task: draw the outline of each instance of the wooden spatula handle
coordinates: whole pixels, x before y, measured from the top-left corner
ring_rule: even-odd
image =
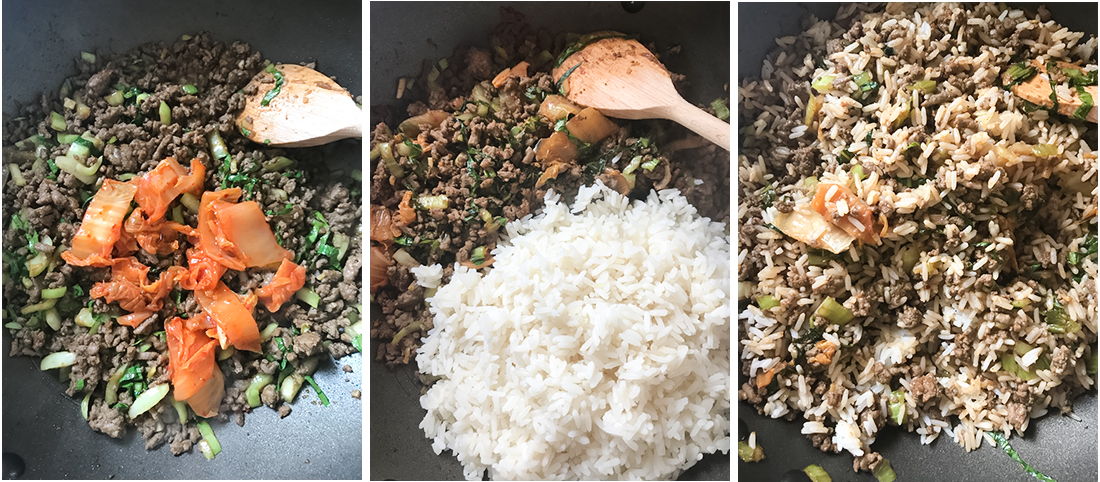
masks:
[[[711,115],[681,98],[681,102],[671,106],[667,112],[667,118],[684,126],[728,151],[731,151],[731,125]]]

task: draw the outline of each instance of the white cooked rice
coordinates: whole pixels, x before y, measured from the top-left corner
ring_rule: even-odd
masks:
[[[420,425],[436,451],[453,450],[469,480],[480,480],[485,469],[493,479],[668,479],[694,464],[705,454],[730,449],[729,332],[730,312],[729,238],[723,225],[698,216],[694,207],[674,189],[651,193],[645,202],[630,200],[599,184],[581,188],[571,210],[551,191],[541,214],[508,224],[507,238],[495,249],[493,269],[484,274],[456,265],[451,280],[428,299],[435,323],[415,357],[423,376],[440,377],[420,399],[427,413]],[[415,271],[434,279],[436,268]]]

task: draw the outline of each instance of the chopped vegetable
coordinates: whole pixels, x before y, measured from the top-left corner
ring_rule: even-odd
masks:
[[[255,292],[269,312],[275,312],[299,290],[304,286],[306,275],[306,267],[298,265],[288,259],[284,259],[271,281]]]
[[[758,297],[757,298],[757,303],[761,310],[769,310],[780,305],[780,302],[774,296],[770,295],[763,295]]]
[[[888,404],[890,416],[890,420],[897,425],[904,425],[906,421],[906,398],[905,391],[900,388],[889,393]]]
[[[937,84],[934,80],[921,80],[917,81],[910,85],[910,89],[914,90],[918,90],[926,94],[932,94],[936,90]]]
[[[165,397],[169,393],[170,387],[167,383],[162,383],[149,388],[138,395],[128,410],[128,417],[132,420],[151,409]]]
[[[805,109],[804,124],[808,127],[812,125],[816,115],[822,106],[823,100],[816,96],[810,96],[807,102]]]
[[[201,241],[200,245],[211,258],[231,269],[243,270],[247,267],[259,267],[276,265],[284,259],[294,259],[294,254],[280,246],[261,209],[255,201],[236,202],[242,192],[239,187],[224,190],[203,192],[199,210],[198,231]]]
[[[1026,81],[1038,73],[1038,68],[1030,65],[1026,61],[1022,61],[1010,66],[1006,72],[1010,81],[1004,88],[1009,89],[1013,86]]]
[[[424,210],[439,209],[447,209],[450,204],[449,199],[446,195],[427,196],[420,196],[417,200],[417,204],[419,208]]]
[[[724,121],[729,119],[730,115],[730,111],[723,99],[719,98],[711,102],[711,108],[715,111],[715,116]]]
[[[811,87],[815,90],[820,93],[829,93],[832,89],[832,84],[837,77],[834,75],[825,75],[816,79],[811,83]]]
[[[1000,356],[1001,365],[1003,370],[1015,376],[1025,382],[1035,377],[1035,374],[1019,366],[1013,352],[1005,352]]]
[[[1006,439],[1000,432],[993,431],[984,432],[991,437],[1001,449],[1005,451],[1010,457],[1021,465],[1028,474],[1043,482],[1056,482],[1055,479],[1049,477],[1038,471],[1025,462],[1011,446]]]
[[[738,444],[738,455],[742,461],[747,463],[758,462],[765,458],[761,445],[756,445],[755,448],[751,446],[745,441],[740,441]]]
[[[238,349],[261,353],[259,330],[250,310],[245,307],[236,293],[229,289],[224,282],[219,281],[215,289],[211,291],[195,291],[194,293],[205,314],[212,318],[217,328],[219,340],[225,339],[221,344],[223,348],[231,344]]]
[[[784,234],[815,248],[826,249],[832,253],[839,254],[847,251],[851,244],[856,238],[839,227],[827,221],[825,217],[804,205],[797,205],[793,211],[788,213],[779,212],[775,214],[774,223],[775,228]]]
[[[273,65],[269,65],[265,68],[265,72],[272,74],[275,80],[274,87],[267,92],[263,97],[261,101],[261,106],[268,106],[271,101],[279,94],[285,82],[285,79],[281,71],[280,71]]]
[[[814,197],[811,204],[814,210],[832,223],[845,231],[852,236],[866,243],[876,244],[875,221],[870,207],[861,199],[844,186],[836,183],[819,183]]]
[[[218,342],[206,335],[206,327],[209,323],[207,316],[203,314],[186,320],[176,317],[164,323],[169,355],[169,369],[171,374],[175,400],[188,403],[196,414],[203,417],[211,417],[216,415],[224,392],[224,381],[221,371],[217,366],[214,353]]]
[[[50,127],[56,131],[60,132],[64,132],[66,129],[66,122],[63,116],[57,112],[51,111],[50,114]]]
[[[77,360],[77,355],[74,353],[66,351],[58,351],[50,354],[43,358],[40,364],[40,370],[44,371],[54,369],[65,367],[69,367],[75,365]]]
[[[202,441],[208,445],[210,454],[213,454],[208,457],[209,460],[221,452],[221,446],[208,422],[205,420],[201,420],[196,425],[202,436]]]
[[[308,287],[304,287],[295,293],[295,297],[311,306],[313,308],[317,308],[320,300],[320,296],[315,291]]]
[[[827,297],[822,303],[816,312],[817,316],[835,324],[844,324],[850,321],[854,318],[854,314],[850,310],[839,303],[833,297]]]
[[[162,100],[160,103],[158,110],[159,115],[159,119],[162,124],[167,125],[171,124],[171,109],[166,102]]]
[[[820,465],[812,464],[804,468],[803,471],[812,482],[832,482],[831,478],[825,470]]]
[[[1081,330],[1081,325],[1070,317],[1062,306],[1055,299],[1052,308],[1042,313],[1044,320],[1048,326],[1048,332],[1056,334],[1074,333]]]
[[[258,373],[252,379],[246,391],[246,400],[249,406],[253,408],[259,407],[262,404],[261,395],[262,390],[273,382],[273,378],[270,374]]]
[[[103,267],[108,265],[114,245],[121,235],[122,225],[136,190],[132,183],[123,183],[104,178],[103,185],[93,198],[85,213],[79,229],[73,238],[71,248],[60,255],[70,264],[80,266],[92,266]]]
[[[597,110],[588,106],[582,110],[566,122],[566,127],[571,135],[588,144],[595,144],[619,130],[619,126],[604,116]]]
[[[328,398],[310,375],[305,375],[304,378],[315,391],[323,406],[329,406],[330,402]]]
[[[896,478],[896,475],[889,462],[887,459],[883,458],[873,470],[873,474],[878,482],[895,482]]]

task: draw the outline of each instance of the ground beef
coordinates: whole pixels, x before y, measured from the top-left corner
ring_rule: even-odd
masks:
[[[554,54],[564,48],[527,23],[519,12],[505,7],[502,24],[490,35],[489,46],[459,47],[448,59],[448,67],[431,82],[439,86],[430,92],[415,86],[408,95],[409,115],[425,113],[430,105],[442,111],[438,119],[416,126],[423,144],[420,158],[397,146],[399,134],[414,138],[403,116],[378,116],[370,142],[373,151],[386,147],[395,156],[391,162],[371,161],[371,212],[391,216],[400,212],[404,196],[441,196],[447,198],[447,207],[416,210],[415,220],[396,226],[397,236],[376,236],[371,244],[389,258],[399,247],[422,265],[470,263],[475,251],[482,250],[491,257],[503,232],[500,226],[538,211],[549,188],[564,194],[567,203],[579,186],[600,180],[637,200],[645,197],[653,189],[677,188],[703,216],[729,223],[731,162],[729,153],[675,124],[653,121],[614,121],[621,129],[583,151],[582,158],[556,164],[537,160],[535,147],[554,130],[539,114],[540,99],[556,90],[549,71],[554,67],[543,51]],[[431,323],[421,288],[415,285],[409,269],[395,263],[386,271],[386,283],[372,294],[381,316],[371,318],[370,337],[381,340],[376,357],[390,365],[408,363]],[[495,84],[487,81],[522,60],[530,64],[525,75],[511,76]],[[634,167],[632,184],[621,173],[634,159],[647,168]],[[491,116],[482,111],[489,99],[495,106]],[[378,107],[377,112],[401,112],[400,107]]]
[[[906,306],[899,315],[897,324],[901,328],[907,329],[912,328],[918,325],[922,322],[922,315],[919,309],[911,306]]]
[[[854,457],[853,462],[853,471],[857,472],[862,471],[872,472],[880,464],[883,458],[878,452],[871,452],[863,455]]]
[[[931,375],[923,375],[912,380],[910,384],[910,389],[913,395],[922,403],[927,402],[936,398],[941,394],[941,390],[936,378]]]
[[[813,288],[813,294],[821,296],[830,296],[836,294],[845,287],[845,279],[841,277],[826,276],[826,281],[821,285]]]
[[[1065,372],[1068,365],[1068,361],[1072,351],[1068,346],[1063,345],[1056,348],[1053,353],[1050,365],[1050,369],[1053,374],[1060,376]]]
[[[273,314],[261,305],[253,313],[261,329],[272,322],[297,329],[316,323],[289,344],[286,357],[278,347],[266,347],[267,355],[296,364],[298,354],[350,353],[352,339],[341,331],[351,325],[348,315],[359,294],[362,243],[360,237],[362,195],[359,183],[332,176],[326,158],[336,148],[287,150],[264,147],[246,140],[232,121],[244,103],[243,87],[264,68],[264,58],[244,43],[223,44],[201,33],[186,40],[146,44],[117,56],[101,53],[94,62],[79,61],[80,73],[65,80],[72,97],[86,102],[90,116],[63,106],[59,95],[43,96],[39,102],[22,105],[5,118],[3,137],[5,158],[19,151],[17,165],[27,182],[18,184],[5,169],[3,200],[5,225],[17,213],[27,227],[10,226],[4,232],[5,256],[31,257],[26,238],[35,234],[41,241],[33,248],[51,254],[71,244],[94,189],[65,171],[54,173],[42,163],[30,163],[35,145],[23,141],[34,135],[54,136],[49,111],[64,113],[67,133],[94,136],[102,146],[102,163],[96,175],[115,180],[124,175],[143,175],[171,155],[188,169],[193,159],[205,167],[204,191],[241,186],[243,199],[258,202],[280,242],[306,270],[306,285],[325,295],[320,306],[304,310],[294,298]],[[4,301],[20,306],[40,301],[42,289],[70,286],[56,306],[63,320],[60,330],[43,330],[40,323],[20,316],[18,321],[26,326],[13,332],[11,354],[41,356],[53,351],[68,350],[78,354],[66,392],[75,397],[91,391],[89,426],[116,438],[135,425],[149,449],[168,442],[174,455],[189,451],[197,439],[193,420],[184,426],[164,403],[130,422],[121,409],[103,403],[106,383],[120,367],[139,366],[156,374],[147,380],[150,384],[169,383],[167,345],[162,336],[165,322],[178,316],[192,318],[201,311],[192,292],[175,286],[158,311],[134,328],[108,321],[128,313],[116,303],[88,297],[94,284],[111,279],[111,268],[77,267],[63,262],[46,274],[33,277],[30,289],[18,283],[4,283]],[[256,373],[274,373],[274,365],[264,354],[238,351],[220,363],[228,388],[220,409],[241,421],[248,408],[239,382],[246,384]],[[178,250],[156,254],[137,248],[135,259],[152,269],[151,279],[170,266],[187,266],[188,238],[180,237]],[[274,269],[251,268],[245,271],[228,270],[220,281],[237,294],[261,287],[271,280]],[[231,157],[228,163],[211,158],[209,136],[216,132],[222,138]],[[71,321],[84,307],[90,308],[94,318],[107,321],[94,332]],[[318,238],[328,245],[345,244],[336,237],[347,237],[342,261],[318,254]],[[264,165],[282,155],[296,161],[279,171],[264,169]],[[127,93],[122,105],[109,105],[105,97],[117,86]],[[68,143],[44,149],[51,159],[68,153]],[[158,120],[161,104],[169,106],[172,122],[166,126]],[[197,226],[197,216],[186,209],[179,212],[185,225]],[[188,95],[181,86],[193,84],[200,93]],[[133,403],[132,395],[123,389],[122,403]],[[137,93],[148,96],[137,103]],[[48,235],[53,245],[42,242]]]

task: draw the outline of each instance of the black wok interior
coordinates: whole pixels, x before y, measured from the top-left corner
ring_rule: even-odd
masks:
[[[362,475],[362,402],[350,396],[353,390],[362,390],[361,355],[321,363],[315,378],[330,399],[332,405],[324,408],[311,392],[292,405],[293,413],[281,421],[275,411],[263,407],[248,416],[243,428],[230,421],[211,423],[224,450],[210,462],[196,450],[174,458],[166,446],[147,453],[141,436],[133,428],[123,439],[114,439],[90,429],[79,413],[80,399],[67,397],[54,372],[39,372],[37,359],[7,357],[11,337],[3,330],[3,442],[5,479],[10,477],[9,452],[20,456],[25,466],[21,479],[149,479],[360,479]],[[3,2],[3,112],[13,112],[17,103],[34,102],[43,90],[53,96],[66,76],[74,74],[81,50],[119,54],[148,41],[172,42],[181,35],[204,30],[222,42],[245,41],[267,58],[282,62],[317,61],[318,68],[356,95],[362,94],[362,5],[359,1],[298,2],[294,1],[240,2],[197,0],[186,2],[141,2],[118,0],[90,2],[68,0],[53,2]],[[353,141],[334,147],[328,161],[345,169],[361,167],[361,144]],[[355,369],[351,374],[340,370],[345,363]]]
[[[643,43],[655,42],[659,51],[674,45],[683,47],[679,54],[661,59],[671,71],[686,75],[690,84],[682,93],[689,102],[706,103],[725,95],[730,77],[730,3],[644,2],[639,13],[630,13],[623,2],[521,2],[510,4],[495,2],[462,3],[440,2],[370,2],[370,57],[371,71],[370,102],[372,106],[387,104],[404,110],[404,104],[395,97],[399,77],[419,75],[422,61],[448,57],[456,46],[487,45],[489,35],[500,19],[499,10],[502,5],[510,5],[524,13],[532,25],[545,27],[551,31],[584,33],[609,29],[639,35]],[[414,375],[415,365],[392,370],[373,360],[370,364],[371,405],[370,424],[370,478],[374,480],[463,480],[462,466],[448,450],[437,456],[418,425],[425,413],[419,404],[420,386]],[[680,480],[730,480],[730,455],[709,455],[680,476]],[[416,19],[417,34],[409,34],[409,19]],[[368,356],[373,358],[378,342],[373,340]]]
[[[873,447],[889,460],[900,480],[989,480],[1026,482],[1034,479],[1000,449],[984,444],[979,450],[969,453],[944,435],[929,445],[920,445],[919,435],[889,426],[881,432]],[[1074,404],[1074,413],[1083,420],[1077,421],[1054,413],[1032,421],[1024,437],[1014,437],[1008,441],[1030,465],[1056,480],[1075,481],[1097,480],[1097,394],[1095,389],[1080,397]],[[779,480],[787,471],[815,464],[822,466],[835,480],[872,481],[877,480],[868,472],[852,473],[852,455],[825,453],[812,446],[809,439],[800,433],[803,420],[800,416],[794,423],[760,416],[747,402],[737,402],[738,415],[756,435],[768,458],[758,463],[737,462],[740,480]],[[775,38],[800,33],[802,18],[811,13],[821,19],[831,19],[840,6],[836,3],[739,3],[738,8],[738,79],[758,76],[765,55],[776,47]],[[1097,3],[1046,4],[1054,19],[1072,30],[1097,33]],[[1034,13],[1040,3],[1017,3],[1009,5]],[[737,387],[746,382],[739,372]],[[1096,146],[1095,127],[1092,146]]]

